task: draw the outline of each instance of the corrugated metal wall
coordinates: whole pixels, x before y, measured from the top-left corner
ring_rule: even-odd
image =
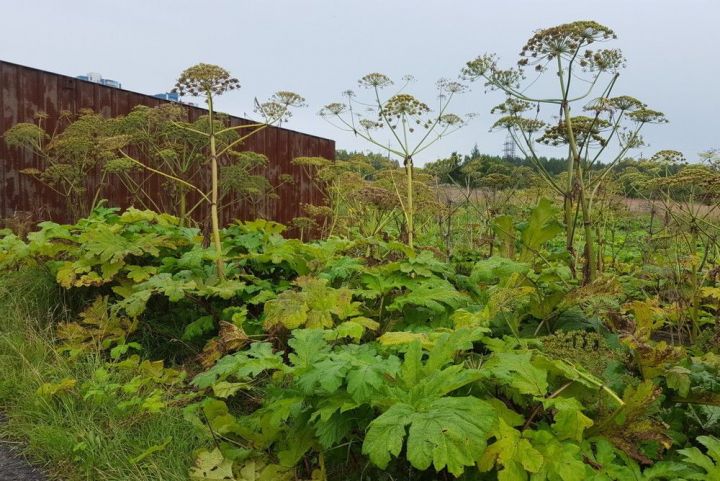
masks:
[[[44,112],[50,116],[45,125],[47,130],[53,129],[61,111],[66,110],[76,113],[83,109],[91,109],[105,116],[117,116],[127,114],[137,105],[156,106],[167,102],[151,96],[106,86],[7,62],[0,61],[0,134],[18,122],[33,122],[36,113]],[[265,154],[269,160],[267,167],[262,170],[273,186],[280,185],[276,192],[278,197],[270,196],[263,200],[262,211],[265,217],[286,224],[296,217],[302,215],[301,204],[321,204],[322,195],[305,171],[291,164],[292,159],[301,156],[319,156],[334,160],[335,141],[281,128],[269,127],[246,140],[241,149]],[[27,167],[38,167],[38,160],[26,151],[8,148],[4,140],[0,139],[0,220],[11,217],[19,212],[32,214],[35,219],[49,219],[61,222],[68,221],[64,199],[34,179],[18,172]],[[118,182],[111,182],[101,190],[101,197],[107,199],[111,205],[125,207],[131,204],[131,197]],[[237,218],[247,219],[254,215],[248,205],[237,205],[221,213],[225,223]],[[162,200],[163,196],[162,179],[152,174],[144,173],[146,186]],[[204,109],[187,106],[191,120],[205,113]],[[236,125],[250,122],[237,117],[230,117],[230,124]],[[197,210],[196,219],[206,219],[207,208]],[[283,184],[280,179],[285,174],[291,175],[295,182]],[[88,196],[94,194],[94,189],[90,189]],[[94,180],[99,182],[99,174]]]

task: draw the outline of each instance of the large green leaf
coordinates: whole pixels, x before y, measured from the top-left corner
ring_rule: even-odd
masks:
[[[368,455],[371,461],[379,467],[385,469],[388,465],[392,457],[397,457],[400,453],[402,449],[406,435],[406,427],[410,422],[410,418],[414,412],[414,408],[408,404],[398,403],[393,406],[380,416],[371,422],[369,429],[365,436],[362,449],[363,454]]]
[[[289,329],[293,329],[301,327],[307,321],[309,308],[302,293],[293,290],[283,292],[276,298],[265,303],[265,325],[266,329],[278,325],[283,325]]]
[[[327,279],[310,277],[301,277],[294,282],[301,290],[287,290],[265,304],[265,325],[267,329],[277,325],[283,325],[289,329],[295,329],[300,327],[319,328],[332,328],[337,320],[344,320],[360,314],[358,307],[359,303],[352,301],[352,291],[346,288],[337,289],[327,286]]]
[[[546,242],[550,241],[558,234],[564,230],[563,226],[556,220],[557,210],[552,204],[550,200],[543,198],[531,212],[530,217],[520,236],[522,246],[519,259],[525,262],[532,260]]]
[[[403,403],[396,404],[370,423],[363,445],[363,453],[367,454],[372,462],[382,468],[386,468],[392,456],[398,456],[402,448],[407,433],[407,459],[413,467],[424,471],[432,465],[436,471],[446,469],[455,476],[461,475],[467,467],[479,461],[485,449],[488,434],[497,421],[496,413],[490,404],[477,398],[470,397],[446,397],[420,403],[415,406]],[[410,428],[406,434],[406,427]]]
[[[457,309],[467,302],[467,297],[456,289],[451,283],[443,279],[436,279],[438,278],[415,283],[414,282],[407,292],[395,298],[393,302],[387,306],[387,311],[400,311],[407,306],[415,306],[427,308],[435,313],[440,314],[444,313],[447,308]]]
[[[249,349],[222,357],[212,368],[196,376],[191,383],[201,389],[209,387],[218,382],[231,378],[239,381],[248,380],[264,371],[284,369],[285,365],[282,358],[282,353],[274,352],[271,344],[264,342],[257,342],[250,344]]]
[[[593,421],[582,412],[583,406],[577,399],[573,398],[556,397],[544,400],[543,404],[546,409],[555,409],[554,423],[552,427],[559,439],[563,440],[568,439],[580,442],[583,438],[583,434],[585,430],[593,425]]]
[[[514,258],[515,252],[515,246],[516,236],[514,222],[512,216],[506,215],[495,217],[493,224],[493,229],[500,243],[501,254],[505,257],[510,259]]]
[[[522,274],[527,273],[530,269],[530,264],[519,262],[507,258],[494,256],[476,263],[473,267],[470,278],[473,283],[479,283],[488,284],[501,282],[509,278],[514,273]]]
[[[709,480],[720,480],[720,440],[710,436],[698,436],[697,441],[704,445],[707,450],[707,455],[702,453],[697,447],[691,447],[677,451],[685,458],[686,463],[699,467],[706,473],[702,474]]]
[[[548,387],[547,376],[547,371],[534,366],[531,362],[532,353],[528,351],[525,352],[503,352],[495,353],[486,363],[483,370],[488,375],[507,386],[515,389],[521,394],[537,396],[545,396]]]
[[[496,430],[492,433],[496,441],[485,450],[477,466],[482,473],[492,470],[497,465],[503,468],[498,472],[498,479],[510,481],[521,480],[527,480],[528,473],[537,473],[541,468],[544,461],[542,454],[534,448],[528,439],[522,437],[522,433],[518,430],[511,427],[504,421],[500,419]]]
[[[525,431],[524,436],[529,438],[534,448],[542,454],[544,461],[537,472],[531,476],[531,481],[586,481],[589,467],[584,463],[580,454],[580,447],[574,443],[560,441],[547,430],[539,430],[535,431]]]

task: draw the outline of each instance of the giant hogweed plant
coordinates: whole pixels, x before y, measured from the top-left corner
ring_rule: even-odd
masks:
[[[34,179],[63,199],[64,205],[72,220],[76,220],[88,214],[99,202],[100,196],[106,180],[105,173],[97,183],[90,181],[96,169],[113,159],[112,148],[105,139],[111,138],[116,132],[117,122],[109,121],[90,110],[82,110],[76,117],[66,110],[60,113],[54,130],[47,130],[46,125],[48,117],[45,113],[37,113],[35,123],[17,123],[2,134],[8,147],[27,150],[38,159],[38,166],[23,169],[19,172]]]
[[[375,237],[384,229],[394,216],[397,210],[397,199],[394,193],[378,185],[369,179],[379,174],[370,164],[360,159],[351,158],[347,160],[330,160],[319,157],[300,157],[292,160],[293,164],[301,167],[307,175],[324,195],[323,204],[304,204],[303,209],[309,217],[310,225],[318,228],[321,239],[336,235],[350,237],[354,228],[358,229],[362,237]],[[314,218],[322,219],[320,225]]]
[[[221,239],[219,214],[221,185],[219,179],[219,159],[247,139],[261,131],[272,123],[281,122],[289,117],[291,107],[298,107],[304,105],[304,98],[291,92],[278,92],[268,101],[262,104],[256,101],[256,111],[265,121],[233,126],[220,126],[216,123],[217,117],[215,106],[215,98],[240,87],[239,81],[220,66],[201,63],[191,67],[182,72],[174,89],[181,95],[189,95],[195,97],[202,97],[205,101],[208,111],[206,131],[199,130],[190,125],[175,123],[181,128],[204,137],[210,175],[210,187],[209,192],[203,188],[165,171],[156,169],[122,151],[123,158],[154,173],[169,179],[194,192],[210,206],[211,240],[215,250],[218,277],[224,278],[225,274]],[[237,137],[222,146],[218,145],[219,139],[230,133],[235,133]]]
[[[332,160],[316,157],[301,157],[293,160],[293,164],[302,167],[324,195],[322,204],[306,204],[302,208],[309,217],[296,219],[300,222],[306,222],[312,227],[317,227],[321,238],[337,235],[347,238],[373,238],[381,235],[396,237],[406,231],[401,201],[397,196],[397,185],[403,183],[405,173],[394,168],[393,164],[381,165],[378,170],[360,156],[345,160]],[[430,182],[430,178],[427,174],[416,172],[413,179],[414,203],[417,211],[416,238],[424,226],[422,219],[426,219],[437,211],[437,207]],[[314,219],[322,219],[319,223]]]
[[[505,92],[507,100],[492,110],[502,116],[493,126],[507,130],[524,156],[533,162],[542,178],[563,198],[567,250],[574,255],[575,231],[582,228],[584,236],[584,277],[588,283],[597,277],[597,253],[593,225],[593,205],[597,192],[614,166],[623,159],[629,150],[642,145],[640,130],[646,125],[666,122],[664,115],[636,99],[625,95],[614,96],[615,87],[625,60],[620,50],[596,48],[597,44],[617,38],[615,32],[607,27],[592,21],[579,21],[537,31],[522,48],[517,68],[504,70],[500,68],[494,55],[482,55],[467,63],[462,73],[471,80],[482,80],[488,88]],[[567,177],[563,184],[544,169],[537,153],[537,143],[567,149]],[[535,93],[532,89],[535,79],[525,85],[526,76],[525,69],[532,66],[539,77],[549,71],[556,79],[556,94]],[[559,118],[544,120],[541,114],[555,116],[559,110]],[[595,173],[592,167],[601,162],[606,166]]]
[[[712,267],[717,261],[720,247],[718,243],[720,228],[717,224],[718,200],[720,196],[720,175],[709,165],[686,164],[684,156],[680,152],[669,150],[661,150],[644,163],[645,171],[627,173],[624,179],[636,196],[645,200],[651,207],[650,226],[648,239],[651,247],[644,252],[644,260],[647,264],[654,265],[656,272],[645,274],[658,281],[658,295],[670,298],[668,317],[672,325],[669,331],[679,340],[687,338],[694,342],[702,331],[703,324],[714,323],[712,311],[707,309],[708,283],[714,272]],[[662,220],[661,225],[656,227],[654,221],[656,213]]]
[[[168,174],[162,185],[167,197],[159,198],[148,186],[149,176],[137,176],[137,171],[145,170],[135,162],[121,156],[105,163],[104,170],[115,176],[132,196],[137,205],[175,215],[185,224],[191,223],[193,212],[206,202],[202,197],[194,202],[193,194],[186,184],[205,185],[207,176],[203,165],[207,160],[207,135],[210,131],[209,116],[202,116],[193,122],[188,122],[188,109],[178,104],[166,104],[158,107],[137,106],[127,115],[117,119],[118,127],[115,133],[121,147],[120,153],[133,152],[142,159],[145,167]],[[236,131],[225,131],[216,138],[217,149],[225,154],[219,156],[220,214],[226,208],[239,202],[255,200],[271,193],[274,188],[265,176],[255,174],[257,168],[264,166],[268,160],[264,155],[239,150],[239,145],[229,149],[224,148],[238,139],[239,135]],[[222,133],[225,126],[224,118],[218,114],[213,129]],[[184,184],[173,179],[181,179]]]
[[[344,101],[329,104],[322,108],[320,115],[334,126],[361,138],[402,161],[405,171],[404,180],[405,186],[404,193],[393,179],[394,188],[403,213],[406,225],[406,236],[408,245],[414,246],[416,209],[415,200],[414,158],[440,140],[463,126],[465,122],[462,118],[448,110],[453,98],[466,90],[466,86],[454,81],[444,80],[438,81],[439,100],[435,110],[425,103],[405,91],[413,77],[405,77],[401,86],[395,93],[386,97],[381,94],[385,89],[391,89],[394,83],[388,76],[380,73],[371,73],[360,79],[357,84],[364,91],[369,92],[368,98],[359,99],[355,92],[348,90],[343,93]],[[385,142],[386,133],[390,135],[390,144]]]

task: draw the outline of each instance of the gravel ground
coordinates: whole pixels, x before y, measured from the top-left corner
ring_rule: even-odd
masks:
[[[0,440],[0,481],[48,481],[42,472],[27,462],[27,460],[13,450],[13,445]]]
[[[0,438],[0,481],[47,481],[47,477],[40,470],[29,463],[18,451],[22,444],[12,441],[10,441]],[[4,412],[0,412],[0,425],[4,424],[7,420],[6,416]]]

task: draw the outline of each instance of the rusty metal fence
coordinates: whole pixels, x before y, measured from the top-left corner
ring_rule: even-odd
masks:
[[[135,106],[142,105],[154,107],[168,102],[158,98],[7,62],[0,61],[0,135],[18,122],[33,122],[36,114],[42,112],[49,116],[43,125],[52,132],[62,110],[77,113],[87,108],[108,117],[128,114]],[[267,166],[258,172],[265,175],[273,186],[278,186],[272,194],[261,200],[263,217],[286,224],[296,217],[303,215],[302,204],[321,204],[323,195],[307,170],[290,163],[294,158],[304,156],[318,156],[334,160],[335,141],[277,127],[268,127],[246,140],[241,149],[262,154],[268,157]],[[0,137],[0,222],[19,214],[30,215],[36,220],[69,221],[63,199],[33,178],[21,173],[22,169],[38,167],[39,160],[29,152],[9,147]],[[126,207],[132,204],[132,195],[118,183],[110,182],[101,189],[101,196],[112,206]],[[156,197],[159,206],[167,202],[162,178],[144,171],[142,181]],[[246,219],[255,215],[247,204],[236,204],[220,214],[226,223],[234,219]],[[189,119],[195,119],[207,111],[187,105]],[[230,117],[230,125],[250,123],[246,118]],[[197,209],[196,220],[206,219],[206,209]],[[89,183],[100,183],[99,172]],[[292,182],[285,183],[281,180],[288,175],[292,177]]]

